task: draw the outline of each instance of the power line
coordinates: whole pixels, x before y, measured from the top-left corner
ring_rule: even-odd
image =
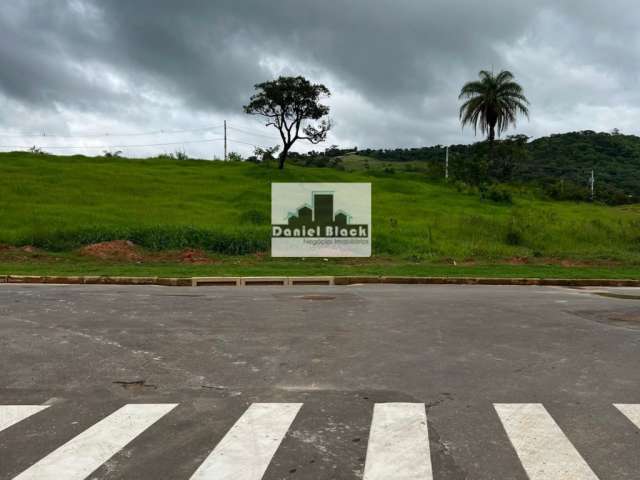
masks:
[[[267,148],[263,145],[259,145],[247,142],[234,139],[228,138],[229,141],[233,143],[237,143],[255,147],[263,148]]]
[[[138,148],[162,146],[191,144],[208,143],[224,140],[222,138],[217,138],[213,139],[175,142],[148,144],[122,145],[103,145],[63,146],[40,146],[40,148],[44,150],[63,149],[100,149],[123,148]],[[30,146],[12,145],[0,145],[0,148],[30,149]]]
[[[252,132],[247,131],[236,127],[228,126],[228,128],[236,131],[241,132],[246,134],[269,139],[275,141],[280,141],[280,139],[276,139],[275,137],[270,136]]]
[[[78,135],[68,135],[46,134],[46,132],[38,134],[26,134],[20,135],[10,134],[0,134],[0,138],[58,138],[73,139],[90,138],[113,137],[122,137],[145,136],[170,134],[199,132],[215,130],[224,126],[222,125],[215,125],[217,126],[212,126],[193,129],[169,130],[157,130],[148,132],[128,133],[109,133]]]
[[[39,148],[43,150],[66,149],[102,149],[125,148],[139,148],[163,146],[191,144],[209,143],[219,141],[224,141],[224,138],[214,138],[216,139],[196,140],[190,141],[172,142],[149,144],[121,145],[103,145],[63,146],[39,146]],[[256,147],[265,148],[265,146],[230,138],[226,138],[230,142]],[[30,149],[32,146],[16,145],[0,145],[0,148]]]
[[[130,133],[120,133],[88,134],[83,136],[75,135],[46,135],[48,134],[10,135],[0,134],[0,138],[42,138],[81,139],[115,137],[130,137],[184,133],[203,132],[211,131],[220,128],[224,128],[224,136],[219,138],[214,138],[198,140],[189,140],[141,144],[121,144],[99,145],[50,145],[46,146],[34,145],[43,150],[68,150],[99,149],[108,150],[115,149],[142,148],[209,143],[221,141],[225,141],[225,152],[227,142],[250,146],[256,148],[266,148],[265,146],[251,142],[229,138],[226,130],[227,128],[248,135],[269,139],[270,141],[279,142],[280,140],[273,137],[235,127],[229,126],[226,121],[221,125],[205,127],[194,129],[166,130],[159,130],[146,132]],[[29,150],[33,146],[17,145],[0,145],[0,149],[6,149]]]

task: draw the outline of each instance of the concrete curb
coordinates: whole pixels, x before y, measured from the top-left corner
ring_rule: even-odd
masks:
[[[479,277],[397,277],[387,276],[375,277],[370,276],[366,277],[335,277],[335,285],[372,284],[418,284],[433,285],[437,284],[442,285],[502,285],[543,286],[595,287],[599,286],[618,287],[640,287],[640,279],[569,279],[537,278],[501,278]]]
[[[40,276],[0,275],[0,283],[23,284],[73,284],[132,285],[191,286],[294,286],[329,285],[382,284],[422,285],[519,285],[542,286],[593,287],[640,287],[640,279],[569,279],[513,278],[463,277],[415,277],[393,276],[335,276],[283,277],[192,277],[185,278],[171,277],[136,277],[114,276]]]

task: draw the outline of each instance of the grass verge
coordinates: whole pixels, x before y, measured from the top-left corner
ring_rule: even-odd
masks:
[[[336,260],[308,259],[304,260],[259,258],[255,256],[229,256],[217,258],[214,264],[200,265],[184,264],[173,262],[109,262],[69,253],[37,253],[18,260],[0,257],[0,275],[77,275],[182,277],[201,276],[284,276],[341,275],[356,276],[361,275],[459,277],[522,278],[640,279],[640,265],[581,265],[564,266],[560,264],[532,264],[514,265],[493,263],[489,264],[454,265],[437,263],[400,261],[392,258],[354,260]]]

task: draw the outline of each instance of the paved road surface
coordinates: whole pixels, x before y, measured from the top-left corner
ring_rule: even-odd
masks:
[[[0,285],[0,478],[25,480],[126,479],[274,480],[278,479],[455,480],[547,480],[640,479],[640,291],[629,289],[570,289],[545,287],[401,286],[202,288]]]

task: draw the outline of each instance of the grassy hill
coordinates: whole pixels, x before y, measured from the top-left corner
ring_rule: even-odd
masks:
[[[133,160],[112,158],[60,157],[22,153],[0,154],[0,244],[19,246],[29,245],[48,252],[73,252],[84,245],[118,239],[129,240],[150,251],[196,248],[224,258],[264,258],[269,249],[270,185],[272,181],[372,182],[373,186],[373,218],[374,258],[364,263],[413,265],[413,271],[426,264],[539,264],[560,265],[563,261],[570,265],[640,265],[640,206],[609,207],[583,203],[542,201],[527,191],[515,192],[513,204],[502,204],[480,199],[477,194],[464,194],[445,184],[429,181],[421,173],[386,174],[380,171],[340,171],[335,169],[289,166],[283,171],[264,165],[189,160],[185,161],[163,159]]]

